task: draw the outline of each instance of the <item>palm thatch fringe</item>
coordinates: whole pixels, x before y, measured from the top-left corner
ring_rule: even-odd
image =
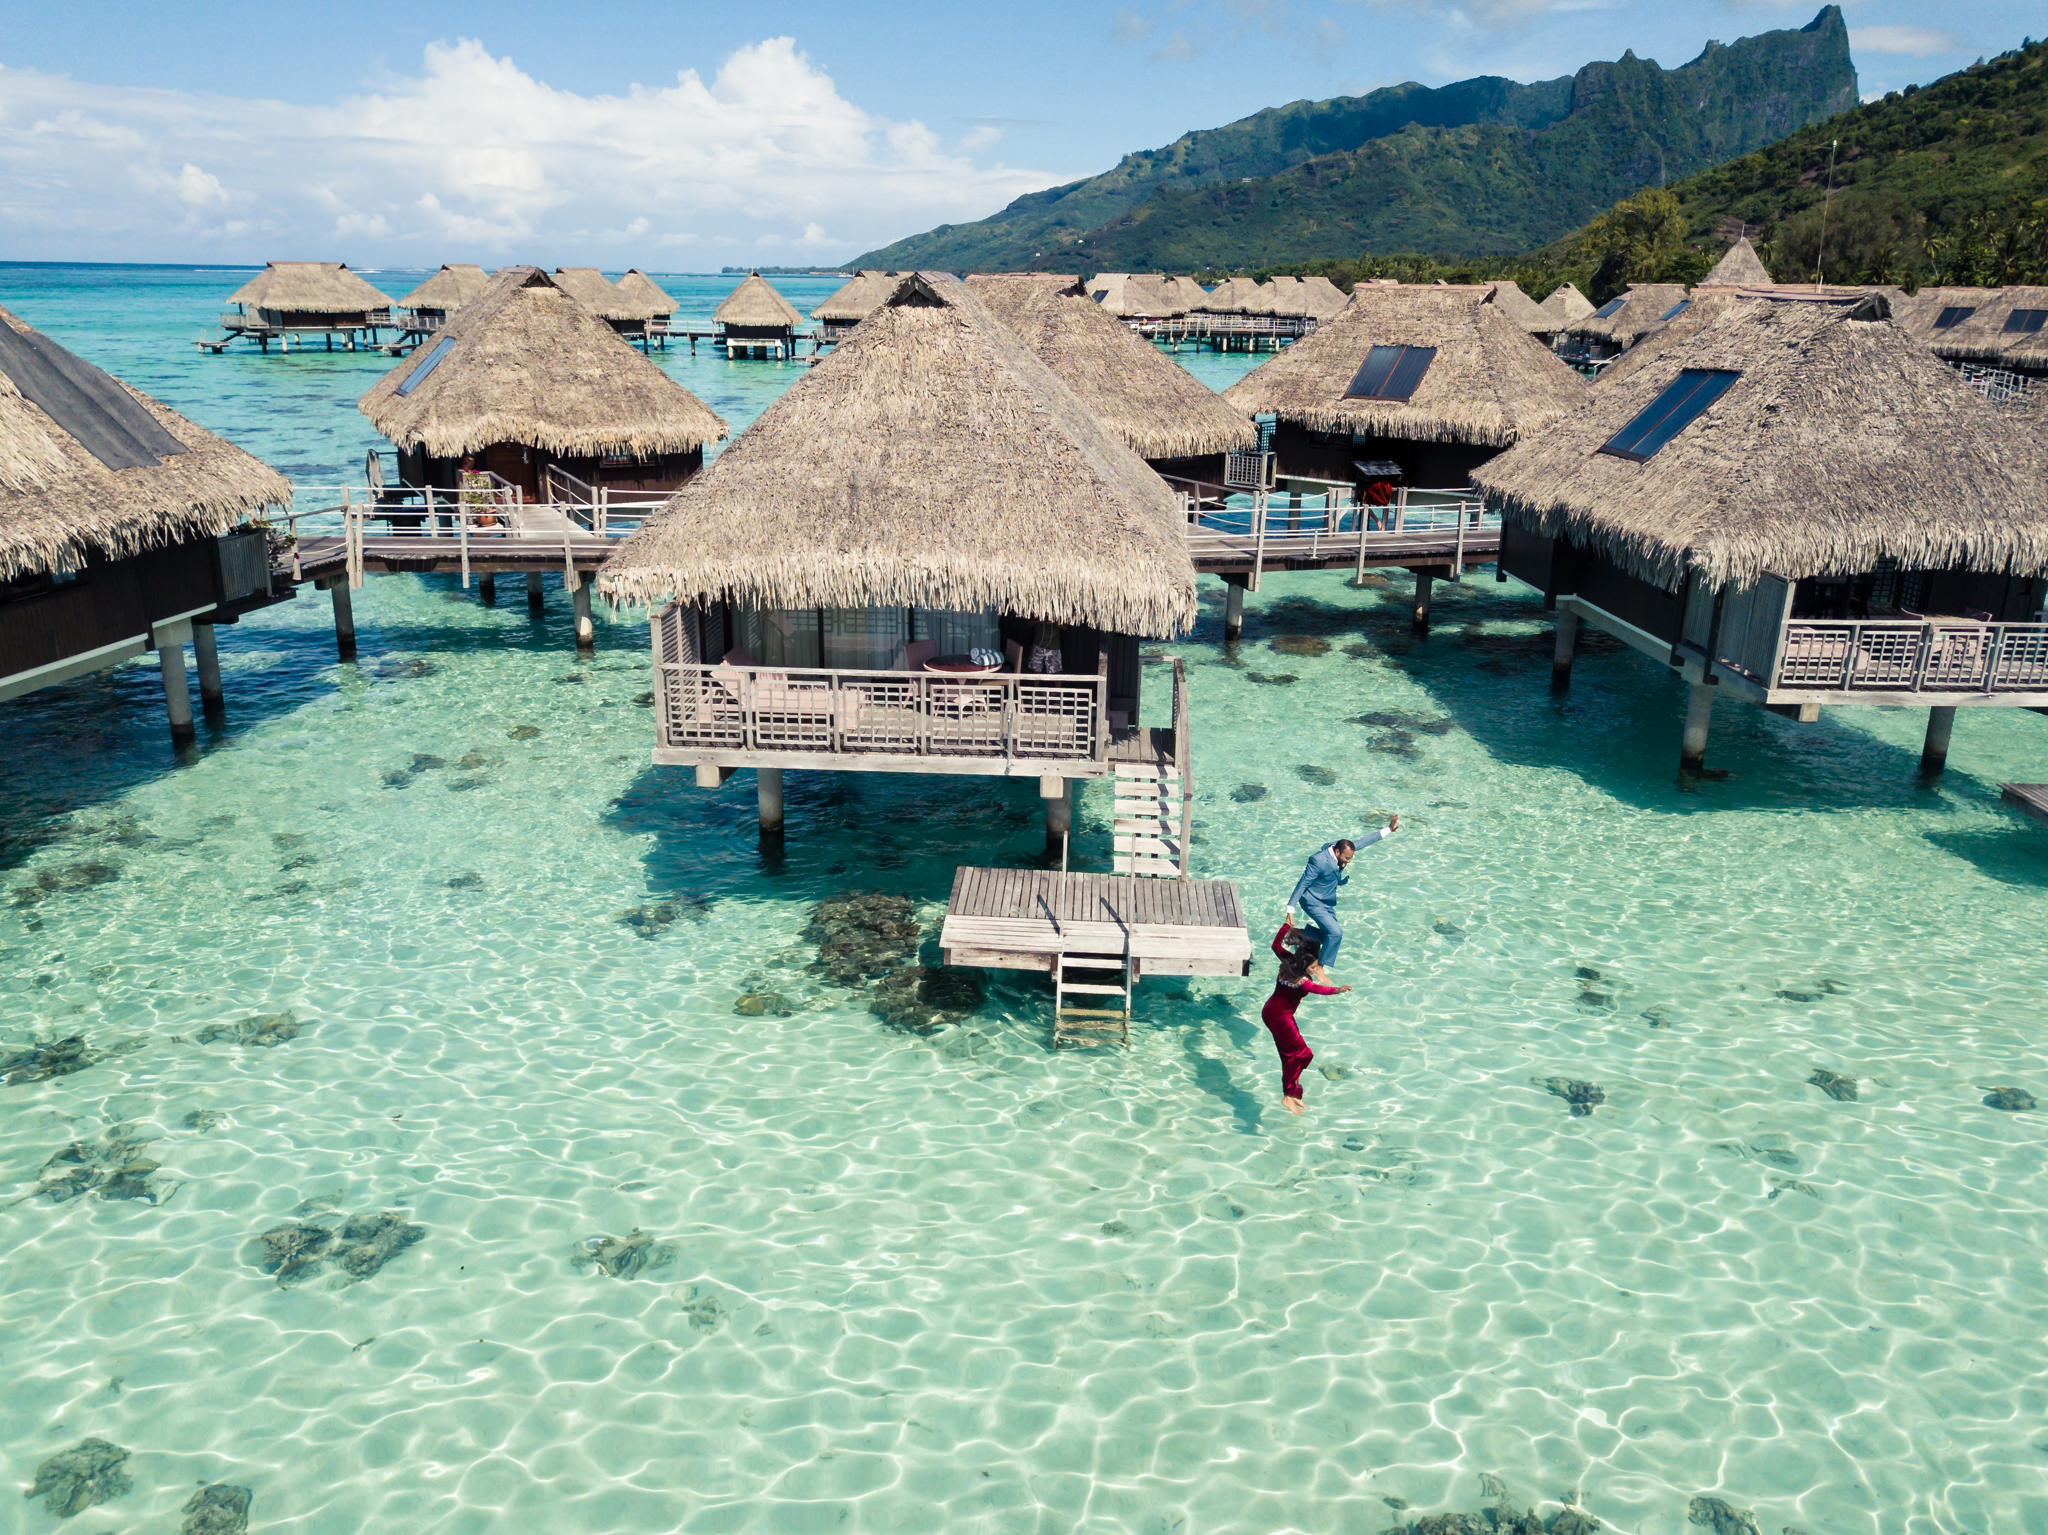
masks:
[[[401,307],[414,310],[427,309],[451,312],[482,292],[490,283],[490,275],[478,264],[444,264],[439,270],[398,301]]]
[[[191,537],[220,535],[248,517],[291,502],[290,482],[257,459],[119,379],[110,381],[135,399],[184,449],[152,465],[110,470],[0,372],[0,580],[78,569],[96,556],[122,558]],[[2,308],[0,324],[48,349],[58,345]]]
[[[649,318],[669,319],[678,308],[676,300],[637,267],[626,271],[614,286],[623,299],[643,312]]]
[[[1765,296],[1749,298],[1612,387],[1599,391],[1586,409],[1475,470],[1474,480],[1509,520],[1596,550],[1631,574],[1671,591],[1693,573],[1714,585],[1868,571],[1888,556],[1907,569],[1961,568],[2026,575],[2048,573],[2048,448],[1892,323],[1881,294],[1853,304],[1798,302]],[[1735,384],[1644,463],[1598,451],[1686,368],[1737,371]]]
[[[860,271],[810,312],[812,320],[840,324],[859,321],[888,299],[902,274],[871,269]]]
[[[1583,404],[1589,386],[1568,366],[1535,342],[1488,299],[1491,287],[1359,285],[1344,311],[1225,391],[1223,398],[1249,415],[1273,414],[1281,421],[1324,432],[1504,448]],[[1437,353],[1409,401],[1346,399],[1345,390],[1373,347],[1383,345],[1433,346]]]
[[[1553,290],[1539,306],[1554,323],[1551,329],[1560,331],[1572,323],[1593,313],[1595,308],[1573,284],[1566,282]]]
[[[1736,241],[1702,280],[1700,286],[1757,286],[1770,284],[1773,280],[1745,234]]]
[[[775,402],[732,445],[629,537],[598,574],[599,589],[615,604],[723,598],[768,608],[911,606],[973,610],[991,607],[1057,622],[1153,636],[1182,632],[1196,617],[1195,585],[1178,502],[1163,482],[962,283],[940,273],[905,276],[890,299]]]
[[[753,272],[720,304],[713,317],[716,324],[758,328],[794,327],[801,323],[802,316],[780,293],[757,272]]]
[[[1153,461],[1201,456],[1257,447],[1256,424],[1087,297],[1080,280],[1071,276],[1006,275],[969,277],[967,287],[1140,457]]]
[[[560,455],[628,454],[636,458],[689,452],[726,436],[725,423],[583,304],[534,267],[513,267],[500,272],[483,295],[455,312],[434,342],[400,364],[363,395],[358,406],[376,429],[400,448],[422,445],[436,457],[453,458],[500,443],[518,443]],[[400,396],[397,388],[418,370],[430,369],[410,395]]]
[[[350,313],[390,307],[392,300],[341,263],[309,262],[272,262],[260,273],[229,295],[227,302],[280,313]]]

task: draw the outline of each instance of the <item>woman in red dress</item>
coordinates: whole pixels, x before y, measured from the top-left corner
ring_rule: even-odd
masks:
[[[1351,991],[1351,986],[1334,987],[1318,983],[1320,944],[1314,937],[1298,936],[1291,948],[1287,941],[1293,930],[1291,909],[1271,945],[1280,962],[1276,989],[1264,1006],[1262,1018],[1273,1037],[1281,1060],[1283,1100],[1290,1113],[1304,1113],[1300,1075],[1314,1058],[1296,1023],[1295,1011],[1306,994],[1329,996]]]

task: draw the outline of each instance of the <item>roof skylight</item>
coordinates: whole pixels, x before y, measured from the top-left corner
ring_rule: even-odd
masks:
[[[1718,398],[1741,376],[1735,371],[1686,369],[1647,406],[1597,451],[1638,463],[1647,461]]]
[[[1344,392],[1343,398],[1409,401],[1437,354],[1434,346],[1380,345],[1371,348],[1366,359]]]

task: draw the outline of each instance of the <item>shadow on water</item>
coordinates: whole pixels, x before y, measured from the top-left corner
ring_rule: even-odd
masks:
[[[1207,996],[1194,1006],[1173,1006],[1170,1016],[1162,1017],[1156,1027],[1177,1032],[1193,1084],[1228,1110],[1240,1132],[1257,1135],[1264,1129],[1263,1108],[1257,1095],[1239,1084],[1227,1064],[1202,1048],[1213,1030],[1222,1032],[1239,1049],[1256,1049],[1264,1029],[1250,1022],[1244,1013],[1222,997]],[[1277,1080],[1278,1062],[1273,1059],[1272,1066]]]
[[[2015,810],[2009,825],[1991,829],[1926,833],[1927,842],[1974,865],[1980,873],[2003,884],[2028,889],[2048,890],[2048,827],[2023,819]]]
[[[1708,780],[1681,786],[1676,766],[1687,693],[1680,676],[1602,634],[1583,628],[1570,692],[1560,696],[1549,691],[1552,627],[1536,596],[1517,582],[1497,587],[1489,574],[1470,574],[1463,584],[1437,584],[1434,623],[1426,637],[1411,633],[1405,586],[1395,582],[1381,602],[1352,608],[1293,596],[1261,615],[1256,633],[1247,625],[1247,644],[1285,633],[1325,636],[1341,652],[1343,636],[1357,634],[1356,653],[1396,668],[1497,760],[1522,767],[1566,772],[1635,808],[1686,813],[1713,810],[1846,811],[1942,807],[1944,796],[1920,782],[1917,751],[1888,742],[1824,709],[1819,721],[1805,725],[1731,698],[1716,703],[1707,754]],[[1952,762],[1950,788],[1963,776]]]

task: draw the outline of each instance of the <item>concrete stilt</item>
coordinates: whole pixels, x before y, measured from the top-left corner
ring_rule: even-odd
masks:
[[[1681,750],[1680,769],[1682,773],[1696,774],[1702,771],[1712,709],[1716,688],[1704,682],[1690,684]]]
[[[574,611],[576,643],[579,651],[587,651],[594,648],[594,628],[591,609],[590,586],[587,580],[577,586],[572,598]]]
[[[765,832],[782,830],[784,821],[783,794],[783,770],[778,768],[759,768],[757,772],[757,791],[760,829]]]
[[[172,741],[178,747],[191,744],[196,738],[183,642],[190,626],[181,626],[158,633],[156,637]]]
[[[479,576],[479,593],[481,603],[486,606],[494,606],[496,598],[495,574],[487,572]]]
[[[355,659],[357,651],[355,627],[353,622],[351,592],[345,578],[335,578],[328,584],[332,603],[338,656],[343,662]]]
[[[1930,779],[1940,776],[1944,769],[1956,713],[1956,706],[1938,706],[1930,709],[1920,768],[1922,775]]]
[[[1431,572],[1419,570],[1415,572],[1415,596],[1413,614],[1413,628],[1418,631],[1424,631],[1429,627],[1434,578]]]
[[[1041,794],[1044,798],[1046,825],[1046,844],[1049,852],[1056,852],[1063,848],[1072,831],[1073,793],[1071,781],[1061,778],[1041,778]],[[1048,784],[1057,784],[1057,794],[1045,795],[1045,789]]]
[[[1245,588],[1235,582],[1226,584],[1226,609],[1224,627],[1225,642],[1235,642],[1241,639],[1243,628],[1243,615]]]
[[[1575,656],[1580,620],[1576,613],[1560,607],[1555,613],[1555,644],[1551,685],[1554,692],[1562,693],[1569,690],[1572,665]]]
[[[205,714],[210,718],[224,713],[224,694],[213,624],[194,623],[192,633],[193,651],[199,679],[201,704]]]
[[[544,603],[543,576],[538,572],[529,572],[526,576],[526,585],[527,603],[530,611],[537,614],[543,611]]]

